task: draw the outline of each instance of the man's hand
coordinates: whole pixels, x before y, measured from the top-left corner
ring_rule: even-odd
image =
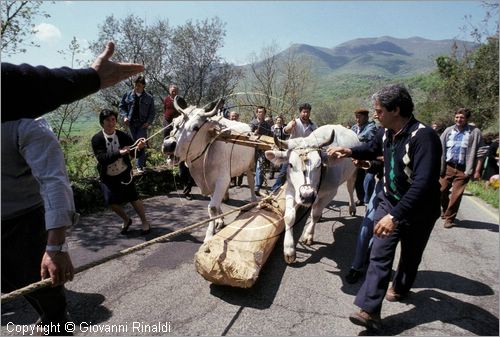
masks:
[[[350,157],[352,154],[352,153],[351,149],[343,147],[329,147],[326,151],[326,152],[329,157],[336,158]]]
[[[391,215],[387,214],[375,225],[374,230],[374,234],[378,237],[383,238],[387,237],[392,234],[393,231],[395,230],[396,226],[392,220]]]
[[[141,150],[146,146],[146,142],[145,139],[140,139],[137,144],[138,149]]]
[[[100,78],[101,89],[103,89],[114,85],[132,76],[144,71],[144,66],[140,64],[130,63],[117,63],[110,60],[111,56],[113,55],[115,46],[111,41],[107,43],[105,50],[96,58],[91,67],[96,70]]]
[[[72,264],[71,258],[67,252],[45,252],[45,253],[42,259],[41,268],[41,279],[51,278],[53,286],[61,285],[69,281],[73,280],[74,274],[74,268]]]

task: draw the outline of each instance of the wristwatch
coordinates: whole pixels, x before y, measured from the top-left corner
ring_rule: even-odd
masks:
[[[68,252],[68,245],[65,241],[63,244],[59,245],[46,245],[46,252]]]

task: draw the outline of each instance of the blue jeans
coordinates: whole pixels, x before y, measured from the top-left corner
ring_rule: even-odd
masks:
[[[286,176],[288,167],[288,163],[285,163],[280,165],[279,172],[275,182],[272,187],[270,191],[274,192],[280,188],[284,184],[286,180]]]
[[[131,137],[132,138],[134,142],[138,140],[136,139],[143,138],[147,138],[147,128],[143,128],[142,124],[138,125],[129,124],[129,128]],[[136,162],[136,166],[140,168],[141,168],[145,167],[146,157],[145,147],[144,149],[140,150],[137,151]]]
[[[375,210],[379,204],[379,200],[377,195],[383,188],[383,181],[381,178],[377,183],[374,191],[371,195],[363,221],[361,225],[359,233],[357,239],[357,243],[356,247],[355,256],[353,260],[351,268],[360,271],[364,266],[368,258],[368,252],[371,245],[372,237],[373,237],[374,219]]]
[[[369,203],[375,187],[375,174],[373,173],[366,172],[363,182],[363,186],[365,194],[364,193],[364,198],[363,203],[368,204]]]
[[[264,161],[266,160],[264,156],[264,152],[257,149],[256,154],[256,164],[255,175],[256,173],[255,183],[256,189],[260,189],[262,186],[264,179]]]

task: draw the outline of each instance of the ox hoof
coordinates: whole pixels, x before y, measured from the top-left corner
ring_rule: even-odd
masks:
[[[296,258],[296,254],[295,253],[291,255],[286,255],[285,253],[284,257],[285,261],[287,264],[291,264],[295,262]]]
[[[307,246],[311,246],[313,243],[313,238],[311,237],[302,237],[300,240],[301,243]]]
[[[216,219],[216,229],[219,230],[220,230],[225,227],[225,225],[224,221],[217,221]]]

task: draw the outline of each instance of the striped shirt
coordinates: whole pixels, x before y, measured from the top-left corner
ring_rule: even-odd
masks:
[[[470,127],[468,125],[461,131],[456,127],[451,131],[447,140],[446,141],[446,162],[461,165],[465,165],[466,161],[466,153],[469,142],[471,131]]]

